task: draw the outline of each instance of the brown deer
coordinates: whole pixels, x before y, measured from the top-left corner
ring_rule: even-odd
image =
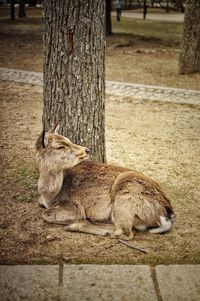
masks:
[[[66,224],[65,230],[72,231],[90,233],[100,235],[109,235],[114,238],[120,238],[128,240],[132,239],[134,234],[135,230],[143,231],[147,230],[152,233],[163,233],[169,231],[172,227],[174,219],[174,214],[169,200],[158,183],[138,172],[126,168],[104,164],[88,160],[89,152],[87,148],[74,144],[67,138],[58,134],[58,127],[54,127],[47,133],[42,132],[36,143],[37,152],[36,157],[36,161],[39,172],[38,188],[40,195],[39,204],[47,208],[43,213],[43,218],[46,222],[55,223]]]

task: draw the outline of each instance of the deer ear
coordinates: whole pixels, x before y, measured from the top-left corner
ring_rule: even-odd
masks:
[[[36,149],[39,151],[43,150],[45,148],[44,141],[45,133],[43,130],[42,132],[39,136],[36,142]]]
[[[48,132],[50,134],[54,134],[52,133],[58,134],[59,127],[60,127],[58,123],[57,123],[53,125]]]
[[[53,125],[52,128],[51,127],[49,131],[44,133],[44,137],[43,142],[45,149],[46,147],[47,146],[49,142],[48,135],[51,134],[58,134],[59,128],[60,127],[59,124],[57,124],[57,123]]]
[[[57,133],[58,135],[58,133],[60,126],[58,123],[54,131],[56,135]]]
[[[45,149],[48,144],[48,132],[45,132],[44,137],[43,144],[44,142],[44,148],[45,146]]]

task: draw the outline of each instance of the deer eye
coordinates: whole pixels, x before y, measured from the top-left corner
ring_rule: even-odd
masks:
[[[65,148],[64,146],[59,146],[61,147],[57,147],[58,150],[62,149],[66,149]]]

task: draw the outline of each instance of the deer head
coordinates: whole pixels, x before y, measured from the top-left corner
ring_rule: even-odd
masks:
[[[38,190],[40,194],[39,203],[47,208],[51,207],[54,201],[56,196],[59,192],[61,190],[63,181],[64,171],[70,168],[87,159],[89,155],[89,150],[86,148],[79,145],[73,144],[70,140],[63,136],[58,134],[59,125],[53,127],[47,132],[42,132],[37,140],[36,145],[37,152],[36,155],[36,163],[39,171]]]
[[[79,145],[73,144],[70,140],[63,136],[58,134],[59,126],[60,125],[56,125],[51,128],[48,132],[42,132],[38,139],[36,143],[37,155],[37,160],[39,171],[45,167],[46,164],[46,168],[52,171],[59,171],[67,169],[72,167],[76,165],[82,161],[88,159],[89,155],[89,149],[86,148]]]

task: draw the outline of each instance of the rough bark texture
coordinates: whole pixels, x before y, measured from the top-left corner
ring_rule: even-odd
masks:
[[[106,34],[107,36],[112,34],[112,25],[111,14],[112,4],[111,0],[106,0]]]
[[[179,73],[182,74],[187,74],[191,73],[200,72],[200,0],[188,0],[187,3],[185,15],[183,39],[181,47],[179,63]]]
[[[59,122],[61,127],[60,133],[66,136],[75,143],[86,146],[90,149],[92,157],[102,162],[106,162],[105,151],[105,125],[104,127],[105,100],[105,1],[95,0],[91,1],[85,0],[60,0],[58,1],[50,0],[43,1],[44,39],[44,103],[43,118],[44,128],[47,129],[55,122]]]

